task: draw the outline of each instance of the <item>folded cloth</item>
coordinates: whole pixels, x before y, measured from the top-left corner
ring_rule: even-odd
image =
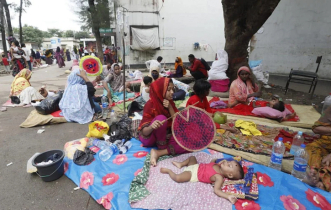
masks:
[[[97,154],[88,148],[85,148],[85,152],[80,150],[76,150],[73,158],[73,162],[76,164],[81,166],[88,165],[92,162],[94,161],[94,155]]]
[[[211,102],[210,106],[211,108],[220,109],[227,108],[227,105],[224,101],[221,100],[217,101]]]
[[[235,127],[239,128],[244,135],[248,135],[248,136],[252,135],[257,136],[262,136],[262,133],[256,128],[256,124],[252,122],[248,121],[241,120],[237,120],[235,123]]]

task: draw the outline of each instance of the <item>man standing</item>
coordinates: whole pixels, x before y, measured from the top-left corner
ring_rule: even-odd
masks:
[[[186,68],[186,69],[190,71],[191,75],[197,80],[209,77],[207,71],[205,67],[200,60],[196,59],[194,55],[192,54],[191,53],[188,57],[191,64],[191,66]]]
[[[163,59],[160,55],[157,59],[158,60],[150,60],[145,62],[145,63],[147,67],[150,71],[151,74],[151,69],[154,67],[158,67],[161,71],[162,73],[161,63]]]
[[[22,45],[21,43],[22,49],[25,53],[25,55],[23,55],[28,64],[30,72],[32,69],[32,68],[30,56],[30,50],[27,49],[25,44],[23,42]]]

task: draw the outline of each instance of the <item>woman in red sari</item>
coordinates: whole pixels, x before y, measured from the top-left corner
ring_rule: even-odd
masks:
[[[159,157],[171,154],[171,155],[187,153],[188,151],[179,146],[171,134],[172,119],[165,121],[167,119],[173,116],[178,111],[172,99],[174,91],[174,85],[171,79],[167,78],[160,78],[151,84],[150,91],[150,100],[146,104],[144,108],[143,114],[143,118],[140,125],[138,129],[140,132],[139,138],[142,143],[144,147],[150,147],[157,146],[159,150],[151,149],[151,165],[156,166],[156,163]]]

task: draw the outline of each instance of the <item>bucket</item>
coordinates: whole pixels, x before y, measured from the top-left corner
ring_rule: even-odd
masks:
[[[32,160],[32,165],[37,168],[37,172],[36,173],[41,177],[43,181],[48,182],[50,182],[59,179],[64,173],[64,160],[63,162],[64,156],[64,151],[60,150],[52,150],[40,154],[34,158],[33,162]],[[60,158],[54,162],[50,164],[42,166],[39,166],[35,164],[45,161],[48,157],[49,157],[55,154],[55,153],[59,154]]]

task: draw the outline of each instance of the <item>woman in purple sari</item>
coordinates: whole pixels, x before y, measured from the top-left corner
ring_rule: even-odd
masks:
[[[63,50],[60,50],[60,47],[57,47],[55,55],[55,57],[57,61],[59,68],[65,67],[65,65],[63,57],[64,53]]]

